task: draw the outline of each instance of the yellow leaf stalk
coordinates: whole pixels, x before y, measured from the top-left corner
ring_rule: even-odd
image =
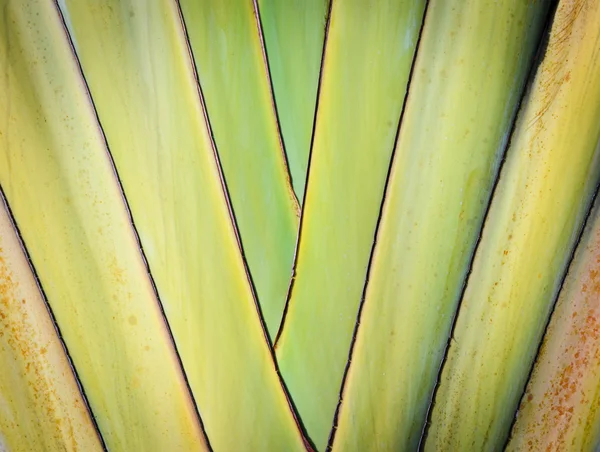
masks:
[[[335,451],[366,450],[375,446],[380,450],[413,450],[418,446],[454,316],[501,161],[545,22],[548,2],[527,3],[520,0],[431,0],[428,8],[390,177],[353,351],[339,410],[339,421],[332,446]]]
[[[600,203],[596,202],[565,282],[548,328],[530,380],[521,403],[508,447],[508,451],[533,450],[567,450],[590,451],[597,450],[600,443],[600,221]]]
[[[561,0],[558,5],[543,58],[522,107],[474,262],[460,309],[433,408],[425,450],[499,450],[504,444],[534,359],[551,308],[599,179],[600,167],[600,1]]]
[[[0,182],[78,374],[107,447],[116,451],[173,450],[199,451],[208,449],[197,413],[145,266],[104,140],[55,2],[51,0],[9,0],[0,10],[0,60],[2,64],[0,77]]]
[[[0,451],[25,452],[44,450],[50,452],[79,451],[102,452],[102,446],[68,360],[34,276],[0,196]]]
[[[193,395],[199,409],[209,442],[217,450],[235,450],[241,443],[250,450],[303,450],[303,440],[276,370],[240,249],[196,79],[177,3],[171,0],[144,2],[136,0],[105,0],[101,2],[66,0],[63,7],[91,93],[124,189],[143,248]]]
[[[260,26],[254,2],[250,0],[179,0],[195,62],[198,78],[206,104],[208,117],[231,200],[243,248],[270,338],[274,340],[281,321],[293,263],[294,250],[299,219],[299,207],[292,185],[275,112]]]

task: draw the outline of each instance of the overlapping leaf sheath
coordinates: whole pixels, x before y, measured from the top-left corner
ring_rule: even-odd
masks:
[[[206,448],[203,433],[147,273],[97,121],[56,6],[52,0],[7,0],[0,9],[0,133],[0,182],[58,324],[108,448],[117,451],[168,450],[202,450]]]
[[[0,450],[15,452],[46,451],[50,452],[71,451],[102,451],[102,446],[53,323],[4,205],[0,205]],[[0,141],[7,130],[0,126]]]
[[[554,300],[599,178],[600,168],[600,1],[582,1],[562,0],[558,5],[545,54],[523,105],[477,251],[432,409],[431,423],[424,450],[499,450],[503,446],[520,399]]]
[[[600,307],[600,215],[599,202],[588,220],[588,225],[580,243],[547,330],[543,346],[538,357],[517,417],[508,447],[508,451],[533,450],[555,450],[596,451],[600,443],[600,327],[599,323]]]
[[[354,349],[342,398],[338,429],[335,433],[334,450],[411,450],[417,447],[458,301],[495,180],[535,51],[542,33],[548,2],[527,3],[520,0],[497,2],[493,0],[432,0],[429,5],[390,177]]]
[[[187,27],[199,81],[205,98],[210,123],[229,192],[245,255],[256,290],[269,335],[274,338],[280,324],[292,267],[298,224],[298,205],[291,185],[283,147],[281,143],[258,22],[252,0],[179,0]]]
[[[171,0],[140,2],[136,0],[105,0],[98,2],[65,0],[67,16],[83,69],[140,236],[141,241],[211,445],[217,450],[302,450],[303,443],[275,368],[239,248],[205,118],[177,5]],[[231,134],[243,133],[233,127]]]
[[[424,1],[381,1],[373,3],[356,0],[334,0],[329,25],[312,153],[298,249],[295,280],[292,286],[288,312],[276,350],[282,373],[310,437],[318,448],[325,448],[330,431],[365,279],[368,262],[409,74],[425,5]]]
[[[277,110],[294,190],[299,200],[303,199],[304,193],[316,102],[319,76],[328,7],[331,0],[258,0],[265,41]]]

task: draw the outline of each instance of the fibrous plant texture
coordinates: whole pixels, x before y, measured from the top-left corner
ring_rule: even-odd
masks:
[[[437,451],[594,451],[600,449],[600,202],[596,199],[600,176],[600,0],[0,0],[0,452],[61,451]]]

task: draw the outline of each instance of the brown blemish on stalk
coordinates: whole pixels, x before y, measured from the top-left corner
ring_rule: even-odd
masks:
[[[540,85],[535,89],[540,93],[541,98],[539,102],[541,106],[527,125],[528,129],[539,123],[535,131],[540,132],[544,127],[541,120],[548,111],[553,103],[563,84],[570,82],[571,78],[570,71],[564,72],[569,63],[569,55],[571,48],[569,39],[572,35],[577,19],[588,6],[588,0],[563,0],[555,18],[555,24],[562,24],[560,28],[552,30],[548,52],[544,57],[544,61],[537,76]]]
[[[553,450],[571,450],[573,437],[579,426],[583,424],[582,444],[591,434],[600,402],[595,393],[596,387],[587,388],[585,384],[591,380],[590,376],[598,376],[600,368],[600,229],[593,240],[593,246],[585,250],[592,253],[585,263],[588,268],[578,279],[569,294],[559,301],[565,310],[560,317],[555,319],[549,330],[547,341],[543,345],[533,377],[520,410],[532,414],[532,421],[528,422],[523,436],[529,448],[539,449],[546,448]],[[562,331],[565,331],[558,342],[556,335]],[[546,375],[551,376],[547,383],[543,377]]]
[[[61,417],[57,411],[62,399],[52,384],[52,380],[46,372],[48,346],[41,345],[35,319],[30,319],[30,307],[36,303],[27,303],[25,299],[19,296],[19,283],[10,269],[5,257],[5,251],[0,246],[0,349],[9,354],[8,361],[13,356],[11,367],[21,374],[21,381],[27,383],[27,390],[15,390],[13,394],[29,398],[30,405],[36,407],[37,420],[37,440],[42,441],[49,449],[52,443],[66,450],[80,450],[70,417]],[[14,425],[9,429],[16,429],[15,436],[19,438],[22,434],[20,425]],[[81,412],[83,407],[77,399],[74,407],[76,412]],[[12,394],[5,394],[9,401],[17,402]],[[65,408],[59,411],[67,413],[71,410]],[[20,413],[15,413],[17,418]]]

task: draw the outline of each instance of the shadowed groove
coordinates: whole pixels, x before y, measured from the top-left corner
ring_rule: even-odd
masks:
[[[308,451],[312,451],[315,447],[310,441],[302,424],[297,414],[297,411],[290,396],[284,381],[281,376],[274,352],[274,348],[271,346],[268,334],[252,278],[242,246],[237,221],[233,211],[228,188],[224,175],[208,113],[192,50],[187,28],[179,0],[172,0],[176,8],[185,39],[187,51],[197,88],[198,97],[201,105],[202,113],[208,133],[211,149],[215,160],[224,200],[227,205],[227,209],[236,241],[238,251],[240,252],[244,270],[249,286],[253,302],[264,339],[269,350],[269,354],[290,411],[301,435],[305,445]]]
[[[89,415],[94,429],[104,452],[108,452],[107,446],[100,430],[95,416],[92,410],[84,388],[82,384],[78,373],[62,335],[60,328],[41,282],[20,231],[4,192],[2,185],[0,183],[0,202],[4,207],[8,215],[9,220],[17,237],[21,249],[25,257],[38,289],[62,349],[67,359],[68,364],[71,370],[79,392],[82,398],[86,411]]]
[[[317,117],[318,115],[320,95],[326,55],[328,36],[333,4],[334,0],[329,0],[322,51],[322,55],[320,64],[315,106],[311,136],[309,154],[307,166],[306,178],[301,209],[300,219],[294,252],[292,272],[280,325],[274,340],[273,349],[275,349],[284,329],[292,291],[295,280],[298,257],[298,252],[302,234],[302,226],[304,218],[304,212],[308,188],[315,135]]]
[[[426,0],[421,23],[410,68],[407,85],[395,134],[391,156],[385,180],[383,194],[376,223],[375,232],[371,249],[367,265],[367,269],[354,329],[352,335],[348,356],[344,370],[338,398],[338,403],[336,407],[329,436],[326,451],[331,452],[336,434],[339,415],[343,401],[343,396],[355,346],[364,306],[366,291],[368,284],[375,250],[384,208],[386,203],[388,187],[392,170],[394,165],[399,135],[406,109],[407,101],[410,95],[410,89],[419,52],[422,34],[425,27],[430,0]]]
[[[146,272],[166,331],[168,336],[168,341],[172,347],[179,367],[179,373],[182,378],[195,414],[206,443],[207,448],[212,452],[212,448],[203,423],[197,404],[193,395],[187,375],[169,323],[154,279],[139,236],[126,195],[123,188],[122,182],[117,169],[101,122],[78,56],[64,17],[57,0],[52,0],[59,17],[75,63],[76,63],[85,93],[93,112],[94,118],[99,130],[104,148],[124,205]]]

